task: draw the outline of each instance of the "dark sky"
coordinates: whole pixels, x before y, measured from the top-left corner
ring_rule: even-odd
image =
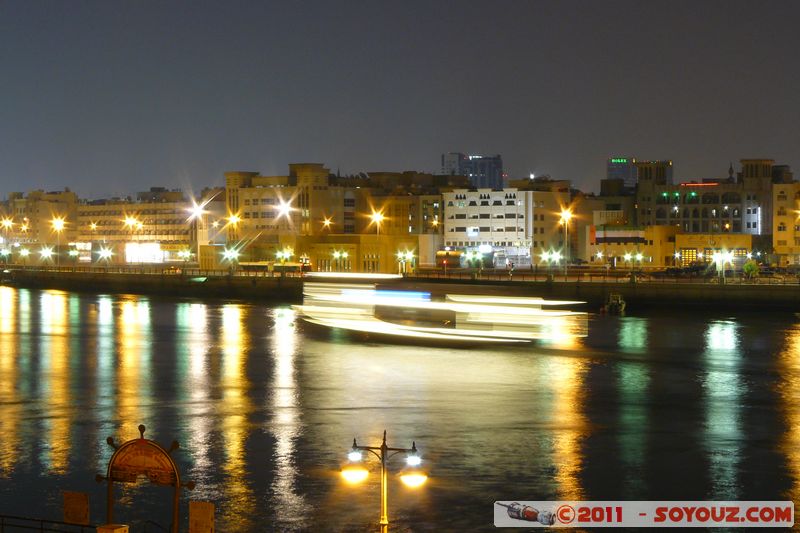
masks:
[[[220,184],[226,169],[286,173],[289,162],[323,162],[335,171],[411,170],[438,171],[442,151],[501,153],[511,176],[527,176],[529,172],[571,179],[585,190],[597,190],[609,155],[633,155],[643,159],[674,159],[676,179],[726,176],[728,163],[744,157],[768,157],[800,168],[800,1],[641,2],[563,1],[288,2],[0,1],[0,198],[12,190],[70,188],[87,197],[129,193],[153,185],[180,187]]]

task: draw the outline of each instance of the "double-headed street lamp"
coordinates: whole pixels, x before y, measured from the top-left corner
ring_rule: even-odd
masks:
[[[371,453],[381,461],[381,505],[380,528],[381,533],[388,533],[387,484],[387,470],[386,463],[392,457],[401,453],[406,453],[406,467],[401,473],[400,478],[407,487],[414,488],[421,487],[427,480],[427,474],[420,469],[421,459],[416,448],[415,442],[412,441],[412,447],[408,449],[387,447],[386,438],[386,431],[384,431],[382,444],[378,446],[359,446],[354,438],[352,447],[347,456],[349,463],[342,470],[342,476],[349,483],[355,484],[364,481],[369,473],[362,463],[364,451]]]
[[[399,265],[399,269],[401,274],[407,274],[407,265],[410,265],[413,272],[413,263],[414,255],[412,251],[404,251],[406,252],[398,251],[397,256]]]
[[[335,261],[335,265],[336,271],[340,271],[342,265],[340,260],[346,260],[348,257],[348,251],[341,251],[335,250],[332,254]]]

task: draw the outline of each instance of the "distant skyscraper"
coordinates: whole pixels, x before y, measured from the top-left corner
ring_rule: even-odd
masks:
[[[502,159],[500,155],[489,156],[479,155],[466,155],[462,153],[451,153],[441,155],[442,174],[467,176],[471,184],[477,188],[483,188],[502,189],[504,185],[503,181],[504,177]]]
[[[637,172],[636,159],[631,157],[612,157],[607,160],[607,179],[622,179],[626,188],[635,188],[637,181]]]

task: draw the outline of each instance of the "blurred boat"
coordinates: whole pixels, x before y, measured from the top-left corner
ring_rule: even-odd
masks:
[[[573,337],[585,337],[588,333],[587,313],[556,308],[560,306],[580,304],[584,302],[545,300],[541,298],[448,294],[439,300],[434,300],[428,292],[377,289],[374,284],[315,283],[304,283],[304,303],[292,307],[308,322],[322,326],[404,339],[445,341],[457,343],[521,343],[539,340],[557,340]]]

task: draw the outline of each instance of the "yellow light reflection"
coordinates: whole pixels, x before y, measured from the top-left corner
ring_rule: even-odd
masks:
[[[705,439],[706,452],[709,456],[709,472],[712,484],[712,499],[725,500],[736,500],[740,496],[737,475],[741,458],[742,430],[740,406],[745,387],[740,373],[741,355],[738,346],[738,336],[735,322],[720,321],[710,323],[706,335],[706,348],[704,352],[704,358],[707,370],[704,384],[706,412]]]
[[[121,302],[118,320],[119,340],[119,367],[117,373],[117,417],[125,427],[135,428],[149,416],[148,404],[151,387],[150,363],[151,349],[150,306],[147,300],[129,299]]]
[[[583,382],[588,368],[587,362],[571,358],[555,358],[547,365],[549,380],[555,400],[554,411],[551,418],[556,425],[553,448],[553,462],[556,467],[555,481],[557,481],[559,498],[563,500],[583,500],[584,492],[580,482],[580,474],[583,466],[584,456],[581,446],[581,442],[588,432],[588,425],[582,410],[584,386]]]
[[[255,502],[251,489],[244,480],[247,473],[245,444],[249,431],[249,415],[253,409],[248,396],[250,385],[246,375],[247,348],[250,344],[245,324],[247,309],[240,304],[227,304],[222,309],[222,371],[221,375],[222,395],[221,401],[223,417],[222,428],[225,444],[225,461],[223,469],[228,478],[226,486],[238,520],[253,515]],[[246,524],[240,524],[245,529],[249,529]]]
[[[179,333],[178,356],[179,379],[185,388],[185,395],[189,400],[181,403],[185,408],[185,415],[188,421],[189,439],[188,446],[192,451],[194,472],[204,473],[215,467],[210,460],[211,441],[209,437],[213,430],[211,423],[213,419],[210,412],[210,390],[208,356],[209,342],[207,308],[205,304],[192,303],[194,304],[182,303],[176,307],[176,321]]]
[[[71,402],[69,385],[70,381],[68,359],[67,294],[60,291],[44,291],[40,297],[41,343],[40,348],[41,371],[43,398],[45,398],[47,418],[45,424],[47,428],[46,445],[43,451],[42,462],[53,472],[59,474],[66,473],[70,452]]]
[[[423,485],[427,481],[428,477],[425,473],[417,472],[411,472],[409,473],[405,473],[400,476],[401,481],[409,488],[417,488]]]
[[[5,477],[11,474],[18,461],[20,448],[19,428],[22,415],[20,399],[17,390],[18,371],[17,364],[18,353],[17,348],[18,339],[14,329],[16,325],[17,315],[17,309],[16,290],[10,287],[0,286],[0,404],[3,408],[0,418],[0,433],[4,442],[0,448],[0,477]]]
[[[99,391],[110,391],[114,386],[115,355],[114,350],[115,336],[113,300],[108,296],[101,296],[97,299],[95,320],[97,331],[96,359],[97,363],[96,383],[95,387]],[[97,394],[97,407],[96,426],[99,430],[103,423],[114,418],[114,394]],[[101,454],[96,454],[96,469],[99,473],[106,468],[108,459]]]
[[[362,482],[367,479],[368,475],[368,471],[365,467],[358,465],[349,465],[342,468],[341,474],[344,480],[348,483],[353,484],[357,484]]]
[[[296,519],[302,517],[306,506],[304,499],[296,490],[297,468],[294,461],[295,443],[301,434],[301,424],[299,418],[298,389],[295,372],[295,362],[297,335],[295,328],[296,312],[290,309],[275,309],[274,314],[274,328],[272,334],[273,351],[275,364],[270,410],[273,414],[272,432],[276,440],[275,456],[276,466],[275,492],[277,499],[275,507],[279,513],[286,513],[288,519]]]
[[[786,463],[793,480],[787,499],[795,500],[800,497],[800,392],[800,340],[800,323],[791,328],[787,333],[786,345],[780,354],[778,361],[779,369],[778,374],[782,377],[782,382],[779,387],[780,407],[784,414],[786,429],[780,440],[780,448],[786,459]]]

